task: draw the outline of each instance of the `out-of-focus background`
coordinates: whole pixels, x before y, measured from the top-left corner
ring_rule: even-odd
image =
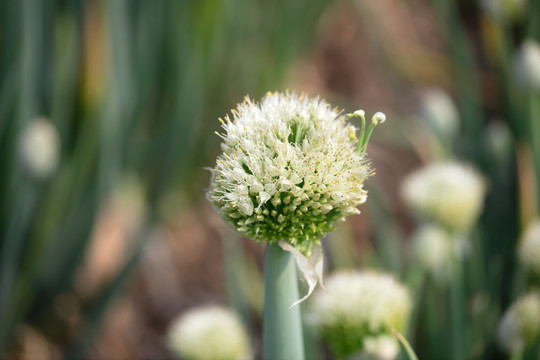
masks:
[[[370,198],[357,214],[323,240],[327,273],[346,268],[376,268],[391,272],[412,288],[418,311],[412,318],[408,336],[421,359],[452,357],[456,330],[446,311],[447,288],[433,279],[420,287],[414,275],[413,235],[420,224],[401,198],[401,183],[411,171],[448,158],[476,168],[484,177],[487,189],[482,214],[469,231],[469,254],[464,261],[463,307],[461,357],[475,359],[502,359],[508,357],[497,343],[496,328],[502,314],[526,289],[539,283],[519,262],[515,250],[527,227],[537,219],[540,187],[540,0],[393,0],[165,1],[3,0],[0,7],[0,357],[8,359],[90,358],[95,359],[172,359],[165,336],[176,316],[204,304],[223,304],[237,311],[247,329],[256,358],[261,354],[262,281],[263,245],[238,237],[223,224],[204,197],[219,150],[218,117],[226,115],[246,95],[257,100],[268,91],[294,91],[322,97],[347,112],[362,108],[369,114],[385,111],[388,121],[377,128],[367,152],[377,173],[365,182]],[[310,336],[307,342],[309,359],[333,358],[323,343]],[[540,356],[538,341],[524,354],[532,359]]]

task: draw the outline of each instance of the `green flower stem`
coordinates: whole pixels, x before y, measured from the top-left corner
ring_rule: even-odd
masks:
[[[410,344],[403,335],[394,329],[392,329],[392,331],[394,335],[398,340],[401,344],[405,350],[406,353],[409,360],[418,360],[418,357]]]
[[[451,312],[453,335],[454,359],[462,359],[466,358],[465,354],[467,350],[466,348],[465,339],[467,339],[465,321],[464,316],[465,312],[464,305],[464,293],[462,269],[462,265],[456,254],[454,254],[453,263],[454,269],[454,277],[450,286],[450,294]]]
[[[296,269],[296,265],[292,254],[281,249],[278,244],[267,244],[265,257],[264,276],[265,287],[263,325],[263,360],[278,360],[282,359],[295,360],[303,360],[305,357],[304,353],[303,338],[299,305],[289,308],[299,297]]]

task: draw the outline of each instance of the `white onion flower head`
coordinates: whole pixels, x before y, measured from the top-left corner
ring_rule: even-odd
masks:
[[[258,242],[277,242],[282,239],[305,254],[309,254],[312,245],[316,243],[340,221],[344,220],[346,216],[359,213],[357,207],[366,201],[367,193],[363,186],[364,180],[373,173],[365,156],[365,146],[375,125],[385,120],[384,114],[378,113],[373,117],[372,124],[366,129],[364,112],[360,111],[344,116],[322,99],[298,96],[294,93],[268,93],[258,104],[247,98],[233,112],[233,118],[226,117],[221,123],[225,133],[221,134],[223,154],[218,157],[208,195],[209,199],[218,213],[240,233]],[[348,122],[347,117],[361,117],[363,126],[359,140],[356,136],[356,128]]]
[[[527,39],[521,45],[513,60],[513,72],[517,83],[526,89],[538,92],[540,89],[540,44],[536,41],[532,39]]]
[[[468,230],[477,220],[482,210],[486,189],[484,178],[477,171],[470,167],[456,162],[430,164],[414,172],[407,177],[402,185],[402,196],[410,208],[420,216],[436,223],[450,230],[463,231]]]
[[[394,345],[389,345],[387,340],[380,340],[379,336],[387,336],[392,337],[392,329],[402,332],[406,325],[411,309],[411,299],[408,290],[392,276],[384,273],[371,271],[357,272],[350,271],[336,273],[330,276],[326,283],[326,290],[317,292],[309,312],[308,320],[318,334],[326,341],[337,356],[344,357],[357,353],[373,353],[397,355]],[[391,360],[393,356],[380,356]],[[377,342],[374,337],[379,339],[382,343]]]
[[[243,326],[236,314],[225,308],[217,306],[204,306],[190,311],[173,322],[167,334],[167,342],[169,347],[178,358],[189,360],[245,360],[253,358],[249,340]]]
[[[30,175],[39,180],[43,180],[49,177],[56,170],[60,155],[60,143],[59,136],[55,127],[50,121],[44,118],[37,118],[29,123],[23,130],[19,138],[18,147],[19,158],[24,168]]]
[[[421,94],[420,109],[420,116],[429,124],[436,134],[445,138],[451,138],[458,134],[460,124],[460,117],[456,105],[449,95],[444,90],[437,88],[428,88]]]
[[[443,228],[433,225],[422,225],[415,233],[413,237],[413,242],[414,260],[438,281],[446,283],[451,274],[451,265],[453,256],[454,246],[453,240],[449,234]]]
[[[526,230],[525,234],[520,243],[518,247],[518,256],[519,260],[523,267],[535,275],[540,277],[540,221],[536,221]]]
[[[503,315],[499,323],[497,330],[497,340],[500,346],[506,351],[511,354],[522,351],[536,339],[540,331],[540,292],[536,290],[523,295],[517,299]]]

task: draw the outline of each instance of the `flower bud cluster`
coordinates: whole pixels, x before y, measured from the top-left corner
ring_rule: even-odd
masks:
[[[411,309],[411,301],[409,292],[405,287],[391,276],[384,273],[369,272],[341,272],[333,274],[326,283],[327,291],[319,291],[313,301],[309,317],[310,322],[316,331],[330,346],[337,356],[343,357],[364,352],[384,358],[392,358],[396,356],[399,347],[392,337],[392,328],[401,331],[405,328]],[[385,339],[380,341],[374,339]]]
[[[251,358],[252,353],[247,335],[241,323],[236,314],[225,308],[214,306],[207,306],[192,310],[179,318],[172,325],[168,332],[167,337],[169,347],[178,358],[190,360],[218,360],[222,359],[239,360],[246,360]]]
[[[455,162],[439,163],[429,165],[411,174],[403,183],[402,194],[404,199],[412,210],[422,217],[432,221],[452,231],[464,231],[469,229],[479,216],[483,206],[485,191],[485,183],[483,179],[474,169]]]
[[[380,113],[373,120],[366,137],[358,141],[355,127],[349,124],[343,115],[323,100],[289,93],[268,93],[258,105],[248,98],[233,111],[233,118],[220,119],[225,133],[221,134],[223,154],[218,157],[217,164],[213,170],[213,178],[208,196],[216,210],[240,233],[256,241],[278,242],[282,238],[304,253],[309,253],[311,246],[331,230],[336,222],[344,220],[346,216],[359,213],[357,206],[365,202],[368,195],[363,187],[364,180],[373,173],[363,151],[359,151],[360,143],[365,144],[375,124],[384,121],[384,115]],[[352,116],[360,116],[365,124],[364,114],[352,114]]]

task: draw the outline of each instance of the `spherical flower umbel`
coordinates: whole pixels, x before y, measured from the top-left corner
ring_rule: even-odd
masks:
[[[519,260],[523,267],[540,278],[540,221],[537,221],[530,226],[526,231],[524,236],[519,245],[518,250],[518,254]]]
[[[179,318],[173,323],[168,332],[167,337],[168,346],[178,358],[189,360],[246,360],[251,358],[252,354],[249,340],[241,323],[236,314],[225,308],[214,306],[207,306],[192,310]]]
[[[501,347],[507,352],[512,354],[521,352],[536,339],[540,331],[540,291],[536,290],[523,295],[511,305],[503,315],[499,324],[497,331],[497,339]]]
[[[225,133],[221,134],[223,154],[218,157],[208,196],[218,213],[240,233],[256,241],[276,242],[283,239],[307,255],[312,245],[333,228],[334,224],[349,215],[359,213],[357,207],[366,201],[367,194],[363,187],[364,180],[373,173],[365,156],[367,142],[374,127],[385,120],[384,114],[378,113],[374,116],[370,125],[366,128],[363,110],[347,116],[360,116],[363,125],[359,138],[356,137],[356,128],[347,122],[347,118],[323,100],[289,93],[269,93],[257,104],[248,98],[233,111],[233,119],[226,117],[222,122]]]
[[[466,231],[477,219],[482,209],[485,195],[485,182],[479,173],[472,168],[456,162],[438,163],[429,165],[409,175],[402,185],[402,196],[411,209],[421,216],[453,231]]]
[[[388,274],[373,271],[357,272],[350,271],[335,273],[327,279],[325,291],[319,291],[314,298],[308,319],[318,335],[322,337],[338,357],[346,357],[353,354],[360,355],[369,355],[385,359],[394,359],[399,350],[399,346],[392,336],[392,329],[402,332],[406,325],[411,309],[411,299],[408,290],[399,282]]]

